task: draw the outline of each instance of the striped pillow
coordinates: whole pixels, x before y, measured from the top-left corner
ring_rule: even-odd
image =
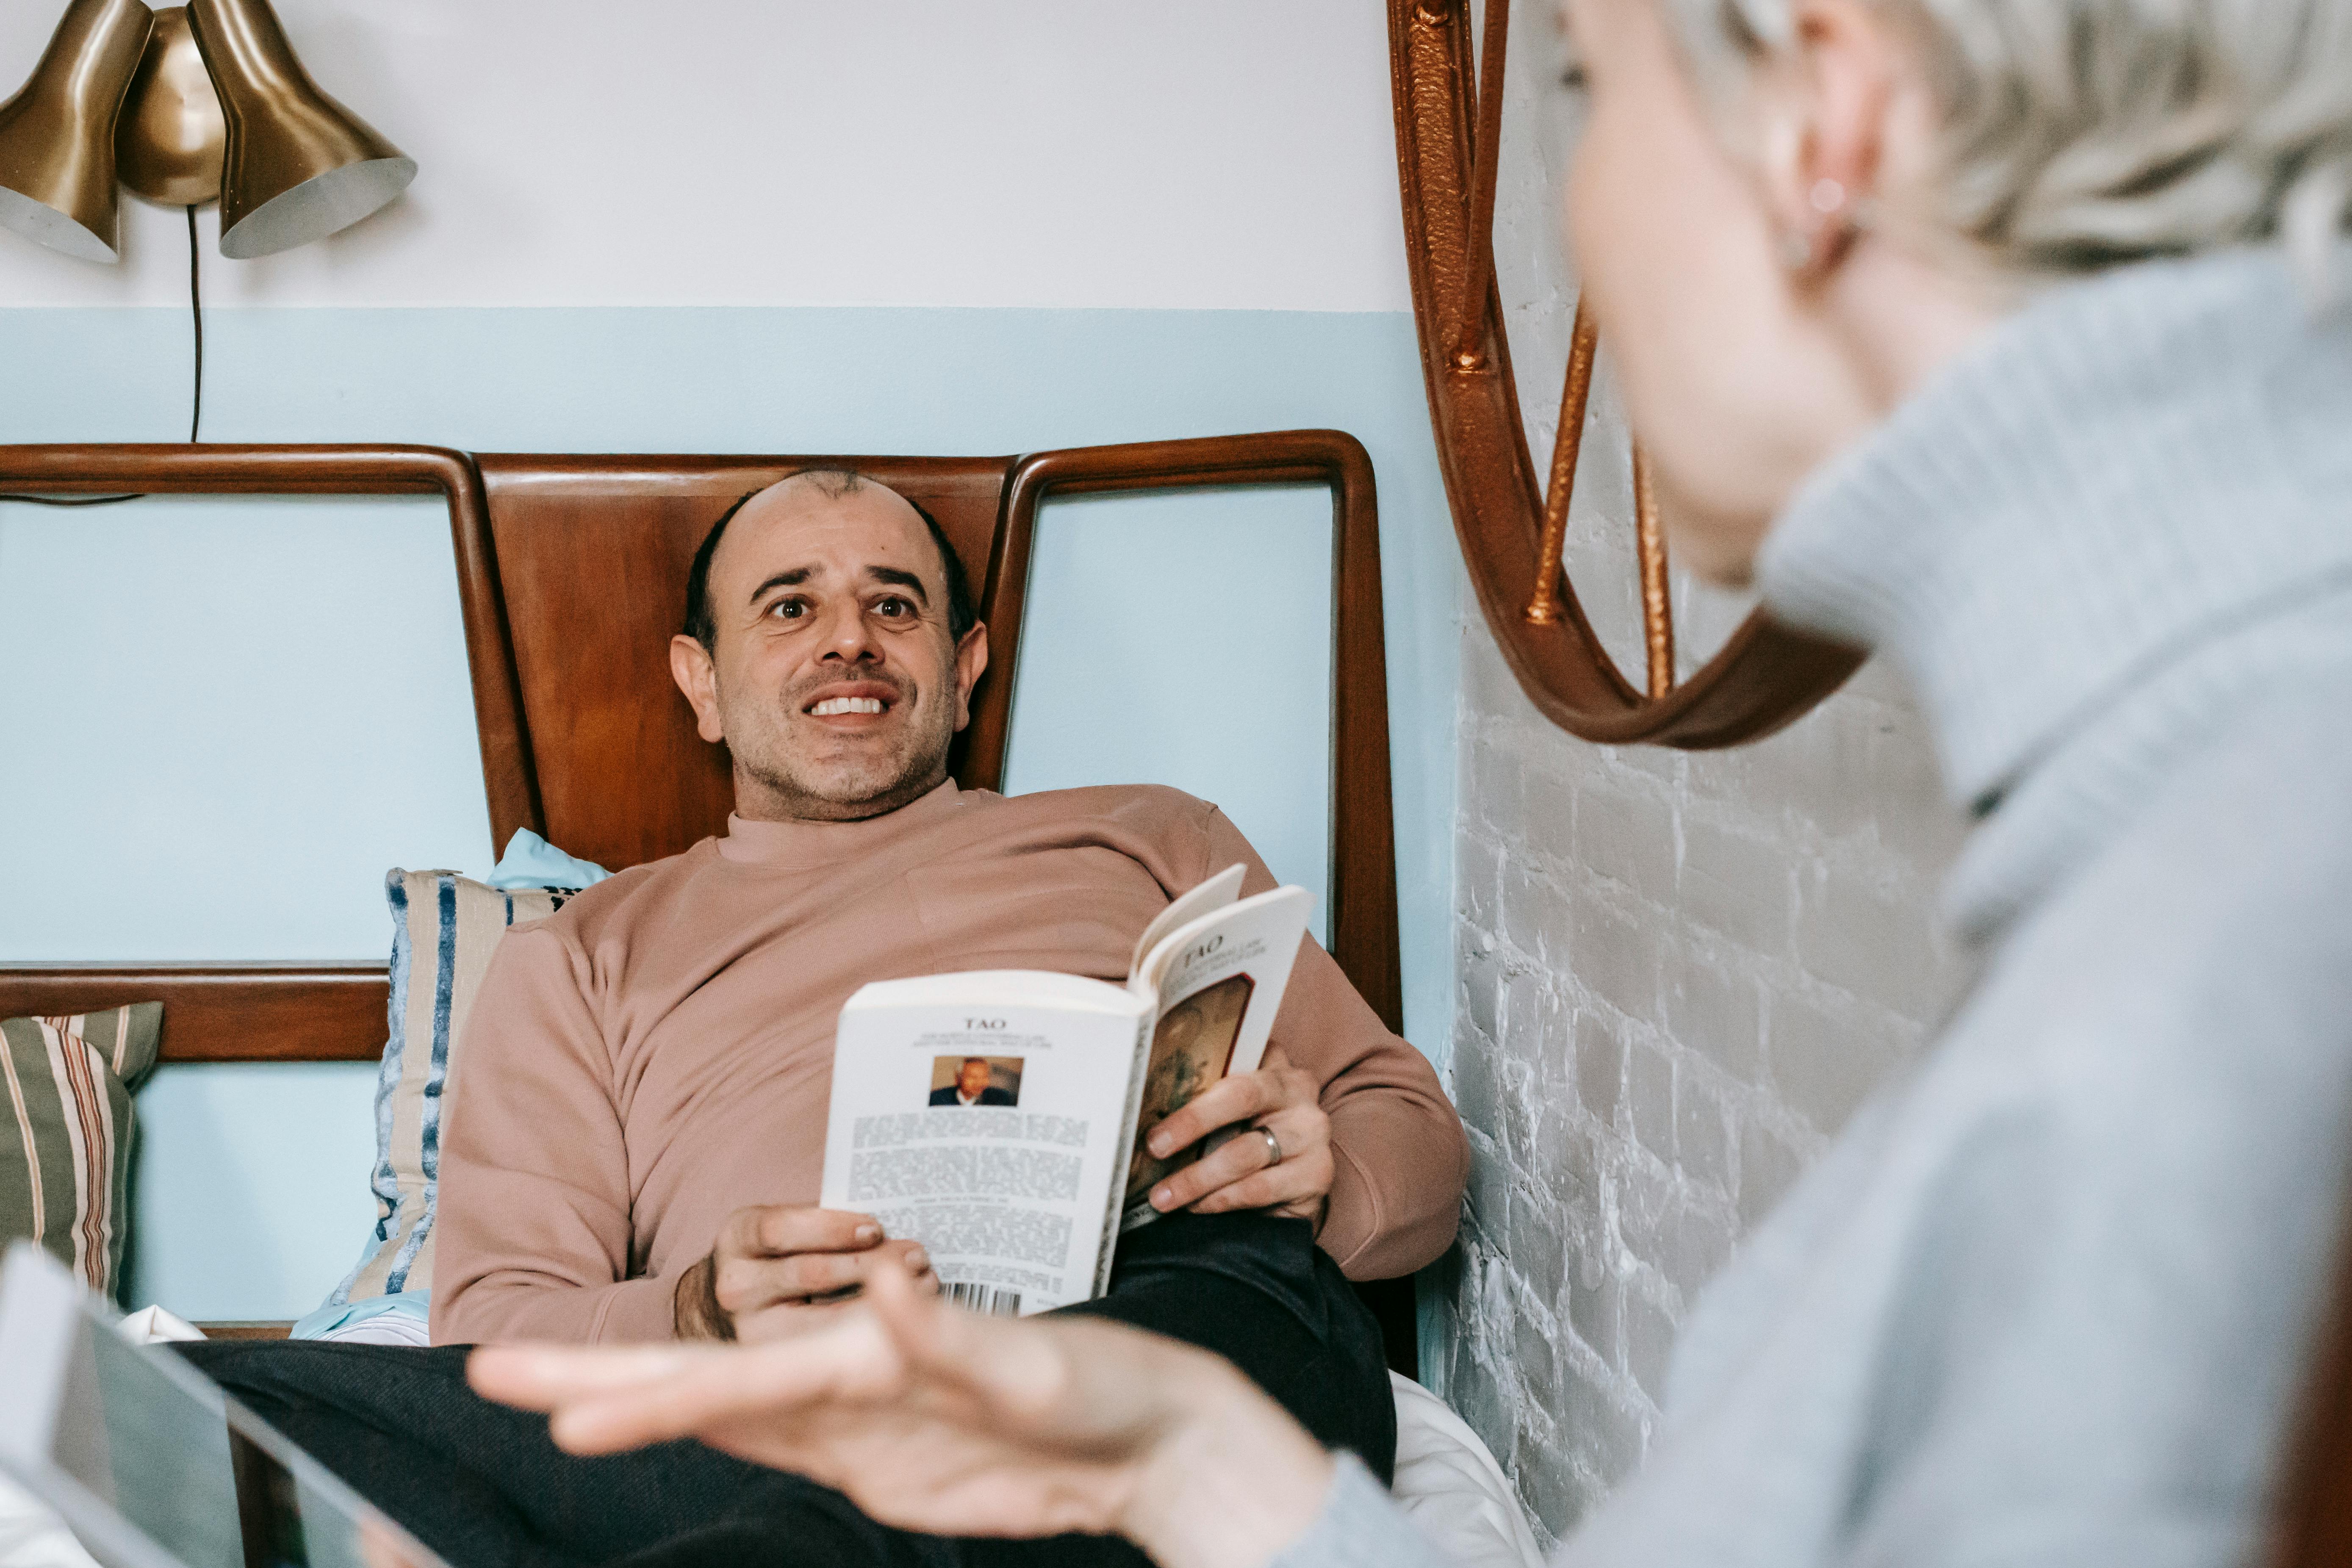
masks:
[[[394,928],[390,970],[389,1032],[374,1100],[377,1153],[370,1179],[379,1215],[357,1266],[327,1300],[329,1308],[431,1288],[441,1125],[454,1041],[459,1039],[492,952],[509,925],[550,915],[571,896],[572,889],[526,889],[505,891],[446,870],[394,870],[386,873],[385,892]]]
[[[0,1073],[6,1097],[0,1103],[0,1239],[27,1238],[46,1247],[93,1290],[111,1297],[119,1280],[128,1228],[128,1190],[134,1121],[131,1093],[154,1068],[159,1052],[163,1005],[150,1001],[79,1016],[0,1019]]]

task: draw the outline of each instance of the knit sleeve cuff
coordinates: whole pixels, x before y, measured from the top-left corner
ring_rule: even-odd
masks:
[[[1268,1568],[1443,1568],[1442,1560],[1367,1468],[1351,1454],[1335,1455],[1334,1476],[1318,1516],[1306,1532],[1276,1557]]]

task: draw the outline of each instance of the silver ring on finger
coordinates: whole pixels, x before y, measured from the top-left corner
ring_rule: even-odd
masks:
[[[1266,1166],[1270,1167],[1281,1163],[1284,1154],[1278,1138],[1271,1128],[1260,1126],[1254,1129],[1265,1142],[1267,1155]]]

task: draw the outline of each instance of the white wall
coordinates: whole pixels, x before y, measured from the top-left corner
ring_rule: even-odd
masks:
[[[252,264],[219,258],[205,212],[207,439],[425,441],[475,449],[985,452],[1326,424],[1352,431],[1373,453],[1382,514],[1409,1033],[1441,1055],[1449,1018],[1455,568],[1405,310],[1381,12],[1335,0],[1174,6],[745,4],[687,5],[284,0],[279,11],[312,73],[424,165],[399,204],[329,242]],[[0,857],[16,895],[0,913],[0,958],[356,956],[384,948],[379,879],[388,865],[488,865],[446,532],[426,502],[211,500],[57,514],[0,505],[0,731],[37,736],[51,756],[121,758],[122,766],[0,773]],[[143,1097],[133,1292],[202,1316],[290,1316],[314,1303],[348,1265],[367,1218],[368,1068],[168,1068]],[[184,431],[188,367],[184,220],[125,198],[126,263],[96,268],[0,236],[0,441],[170,440]],[[1048,663],[1016,723],[1015,782],[1043,785],[1140,770],[1218,797],[1286,874],[1318,882],[1322,781],[1298,743],[1321,732],[1320,668],[1307,652],[1276,657],[1251,742],[1214,752],[1173,696],[1099,711],[1103,689],[1153,690],[1147,664],[1188,654],[1178,616],[1125,651],[1137,675]],[[1164,583],[1172,541],[1214,539],[1240,632],[1297,616],[1328,508],[1315,497],[1091,501],[1048,509],[1039,590],[1095,609]],[[47,5],[0,7],[0,89],[30,67],[56,13]]]
[[[1035,0],[998,7],[955,0],[695,0],[656,5],[638,0],[286,0],[278,7],[298,52],[320,85],[421,163],[419,179],[395,208],[320,246],[249,263],[208,259],[216,299],[275,305],[871,304],[1392,310],[1410,308],[1399,236],[1383,13],[1360,0],[1192,0],[1181,5]],[[22,305],[168,304],[186,297],[182,215],[125,199],[125,264],[59,266],[0,245],[0,300]],[[32,66],[61,7],[31,0],[0,8],[0,97]]]

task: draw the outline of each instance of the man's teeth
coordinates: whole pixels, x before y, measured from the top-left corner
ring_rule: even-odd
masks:
[[[880,714],[884,710],[884,703],[878,699],[856,697],[839,697],[820,701],[808,710],[814,716],[833,716],[856,713],[867,714]]]

